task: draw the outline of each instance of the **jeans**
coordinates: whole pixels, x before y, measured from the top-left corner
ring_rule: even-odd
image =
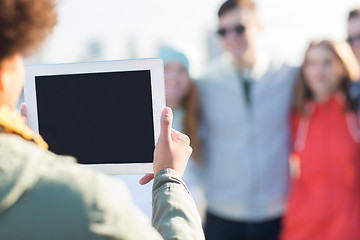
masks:
[[[216,216],[208,212],[207,211],[205,231],[205,235],[207,240],[278,240],[278,236],[280,229],[281,218],[273,219],[268,221],[260,222],[252,223],[254,222],[243,222],[227,220]]]

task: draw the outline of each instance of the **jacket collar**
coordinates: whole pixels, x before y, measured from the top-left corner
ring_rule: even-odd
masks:
[[[41,136],[31,131],[26,125],[26,120],[15,110],[13,110],[8,107],[4,106],[0,107],[0,133],[8,133],[18,135],[25,139],[26,140],[34,142],[42,148],[46,149],[49,147],[48,146]]]

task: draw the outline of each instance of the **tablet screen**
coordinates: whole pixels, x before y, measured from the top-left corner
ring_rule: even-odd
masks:
[[[153,162],[154,140],[154,135],[151,82],[150,70],[95,73],[36,76],[35,80],[38,114],[39,132],[48,144],[50,150],[58,154],[75,156],[80,163],[87,164],[128,163],[149,163]]]

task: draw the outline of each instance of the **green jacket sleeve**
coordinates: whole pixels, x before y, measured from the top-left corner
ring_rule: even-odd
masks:
[[[133,204],[127,189],[123,183],[109,178],[107,176],[97,175],[92,184],[92,189],[97,191],[91,195],[95,196],[94,201],[88,202],[89,229],[94,239],[143,239],[149,239],[153,240],[160,239],[204,239],[201,222],[199,215],[194,202],[190,194],[185,185],[175,171],[170,169],[163,169],[155,176],[153,190],[153,227],[150,223],[149,219]]]
[[[110,177],[92,170],[82,165],[76,164],[73,158],[58,156],[50,152],[39,149],[35,144],[26,141],[17,136],[0,135],[0,165],[1,169],[0,180],[0,201],[3,211],[0,215],[0,239],[14,239],[18,240],[37,239],[44,239],[61,240],[65,239],[108,240],[134,240],[139,239],[143,240],[172,239],[204,239],[201,224],[195,205],[185,185],[174,170],[169,169],[162,170],[155,176],[153,196],[154,212],[153,226],[150,221],[133,203],[125,184]]]
[[[153,191],[153,209],[152,224],[157,229],[164,239],[184,239],[188,240],[195,239],[205,239],[202,228],[201,220],[194,202],[189,191],[177,172],[171,169],[163,169],[157,173],[154,180]]]

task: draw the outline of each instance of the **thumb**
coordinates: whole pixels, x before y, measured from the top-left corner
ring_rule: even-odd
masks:
[[[173,114],[171,108],[167,107],[163,110],[161,117],[161,119],[160,123],[161,127],[160,138],[164,139],[165,140],[171,141],[171,129],[173,117]]]

